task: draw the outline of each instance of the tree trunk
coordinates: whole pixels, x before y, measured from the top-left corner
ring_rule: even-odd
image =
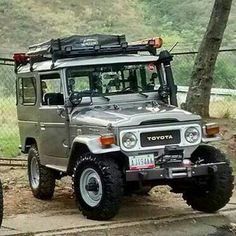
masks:
[[[214,6],[212,12],[205,35],[200,45],[199,49],[194,65],[189,89],[186,100],[186,107],[188,111],[193,112],[199,114],[204,117],[209,117],[209,111],[210,95],[213,82],[213,74],[215,65],[219,50],[223,37],[224,32],[226,27],[230,11],[232,2],[232,0],[215,0]]]

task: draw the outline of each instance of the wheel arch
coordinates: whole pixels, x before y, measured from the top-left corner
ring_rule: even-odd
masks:
[[[25,141],[21,149],[22,153],[28,153],[30,148],[32,145],[36,145],[37,147],[37,142],[35,138],[33,137],[27,137],[26,136]]]
[[[85,153],[90,152],[90,151],[87,145],[83,143],[75,142],[72,147],[70,155],[68,164],[67,173],[70,175],[72,175],[73,171],[73,169],[78,159],[81,155]]]
[[[118,152],[116,148],[115,150],[112,148],[104,149],[104,152],[98,152],[100,153],[94,152],[94,151],[90,146],[85,143],[79,142],[74,142],[72,146],[71,151],[69,157],[68,165],[67,169],[67,173],[72,176],[74,167],[77,161],[81,156],[82,154],[90,152],[98,156],[105,157],[111,157],[112,155],[112,158],[116,159],[119,165],[122,169],[128,167],[128,157],[121,152],[120,149]]]

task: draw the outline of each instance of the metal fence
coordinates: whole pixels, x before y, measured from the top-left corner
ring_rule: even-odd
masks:
[[[218,58],[215,70],[214,79],[214,88],[212,92],[210,107],[210,113],[212,117],[227,118],[236,118],[236,49],[230,49],[221,51]],[[15,102],[15,75],[13,66],[0,65],[0,157],[14,157],[20,154],[18,149],[19,141]],[[179,87],[178,98],[180,104],[185,101],[192,69],[196,52],[174,52],[173,69],[174,76],[176,83]]]
[[[213,88],[211,92],[210,113],[210,117],[225,118],[236,118],[236,54],[236,49],[224,49],[220,51],[216,64],[214,75],[214,79]],[[196,57],[197,52],[191,51],[193,52],[179,52],[175,53],[174,59],[172,64],[175,81],[178,86],[178,100],[179,104],[185,102],[186,97],[190,80],[195,57]]]

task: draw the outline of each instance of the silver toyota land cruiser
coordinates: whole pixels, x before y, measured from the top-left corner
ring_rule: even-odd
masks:
[[[98,220],[106,220],[115,216],[119,209],[123,194],[141,191],[145,192],[158,185],[169,185],[174,193],[182,193],[185,200],[193,209],[210,213],[218,210],[227,204],[232,194],[233,186],[233,175],[229,162],[221,151],[205,143],[221,140],[217,124],[204,124],[200,116],[188,112],[177,107],[177,87],[174,82],[171,67],[172,56],[168,51],[160,49],[162,42],[161,38],[155,38],[139,43],[128,44],[124,35],[90,35],[88,36],[74,36],[52,40],[36,45],[30,46],[27,53],[18,53],[14,54],[17,94],[17,109],[21,142],[21,151],[28,154],[28,173],[30,185],[34,196],[40,199],[52,199],[55,186],[55,180],[67,175],[72,176],[75,196],[78,207],[87,218]]]

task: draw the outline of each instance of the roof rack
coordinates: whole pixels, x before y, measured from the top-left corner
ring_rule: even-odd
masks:
[[[64,38],[53,39],[49,41],[42,43],[30,46],[29,51],[25,54],[20,54],[14,55],[15,65],[16,72],[19,66],[30,63],[30,70],[33,71],[33,63],[48,60],[52,60],[51,68],[53,69],[55,63],[58,59],[67,58],[71,58],[89,56],[93,56],[115,54],[124,54],[137,53],[141,51],[146,51],[153,55],[156,55],[156,48],[161,47],[162,41],[160,38],[151,39],[145,42],[140,44],[136,44],[132,43],[129,45],[126,41],[125,35],[108,35],[96,34],[92,35],[86,35],[84,36],[76,35]]]

